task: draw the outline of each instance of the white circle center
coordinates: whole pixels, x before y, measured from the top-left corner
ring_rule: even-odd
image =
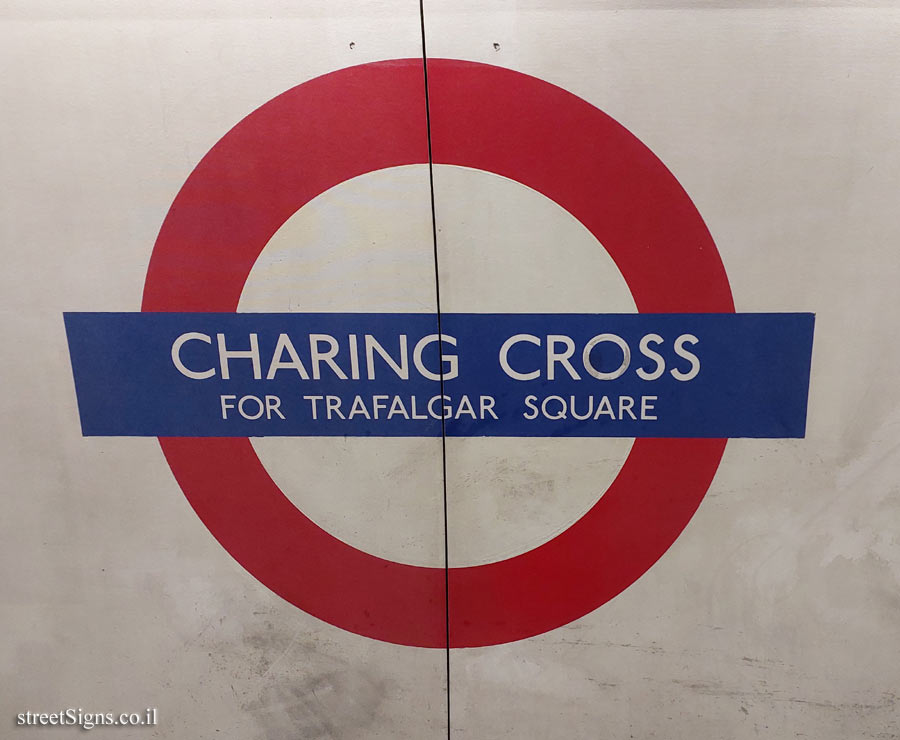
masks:
[[[377,171],[346,181],[315,198],[291,217],[268,242],[247,279],[238,310],[245,312],[398,312],[435,313],[436,296],[428,165],[413,165]],[[563,208],[528,187],[493,174],[467,168],[437,165],[434,170],[441,304],[443,313],[627,313],[636,311],[629,289],[607,252],[587,230]],[[363,551],[398,562],[433,567],[444,567],[444,492],[440,438],[330,437],[253,437],[254,450],[275,482],[296,507],[331,534]],[[632,446],[631,438],[446,438],[448,562],[453,567],[482,564],[517,555],[546,542],[578,520],[601,496],[618,472]]]

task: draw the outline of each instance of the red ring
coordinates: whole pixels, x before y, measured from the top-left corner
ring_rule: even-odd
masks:
[[[626,129],[586,102],[547,82],[502,68],[454,60],[428,61],[433,161],[486,170],[517,180],[554,200],[585,225],[613,256],[641,312],[734,312],[727,277],[712,238],[686,193],[662,163]],[[259,253],[279,227],[310,199],[346,180],[373,170],[428,161],[422,63],[414,59],[374,63],[337,71],[295,87],[260,107],[227,133],[198,164],[175,199],[158,237],[148,269],[142,311],[235,311],[246,279]],[[727,441],[722,439],[638,439],[614,483],[589,512],[565,532],[530,552],[488,565],[449,569],[449,647],[499,644],[546,632],[587,614],[625,589],[659,559],[682,531],[707,491]],[[383,641],[426,647],[447,647],[445,570],[400,564],[367,554],[331,536],[294,507],[269,477],[246,438],[159,438],[162,449],[189,502],[219,542],[256,578],[294,605],[338,627]]]

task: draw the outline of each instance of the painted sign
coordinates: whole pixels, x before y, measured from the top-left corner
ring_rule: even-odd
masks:
[[[148,269],[142,313],[68,313],[65,319],[84,435],[158,436],[171,469],[194,508],[222,545],[255,577],[293,604],[343,629],[390,642],[429,647],[462,647],[503,643],[544,632],[581,617],[628,587],[662,556],[691,518],[713,478],[728,437],[803,437],[814,325],[811,313],[736,314],[727,278],[713,240],[688,196],[665,166],[627,130],[582,99],[541,80],[498,67],[452,60],[429,59],[429,115],[422,106],[422,60],[399,60],[353,67],[305,83],[272,100],[235,126],[199,164],[177,196],[162,228]],[[367,172],[410,164],[448,164],[491,172],[520,182],[556,202],[584,225],[611,255],[632,293],[639,314],[558,314],[236,313],[248,273],[270,238],[293,213],[330,188]],[[397,563],[359,550],[326,532],[290,503],[268,474],[248,441],[249,436],[635,437],[635,444],[613,484],[580,520],[542,546],[505,560],[470,567],[434,568]]]

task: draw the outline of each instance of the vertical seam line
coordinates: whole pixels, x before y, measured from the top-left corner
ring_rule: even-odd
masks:
[[[427,146],[432,235],[439,356],[439,379],[442,411],[441,416],[441,455],[443,510],[444,548],[445,622],[446,708],[447,739],[451,738],[451,719],[450,706],[451,698],[450,675],[450,599],[449,576],[449,549],[447,485],[446,424],[446,416],[444,396],[444,374],[442,320],[435,198],[431,119],[426,41],[426,31],[424,13],[424,0],[419,0],[426,121]]]

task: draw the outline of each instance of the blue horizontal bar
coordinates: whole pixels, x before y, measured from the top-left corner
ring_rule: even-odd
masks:
[[[453,436],[558,437],[803,437],[805,429],[814,319],[810,313],[715,314],[441,314],[442,342],[437,342],[437,316],[428,314],[82,313],[64,314],[83,433],[88,436],[182,436],[192,437],[297,436],[441,436]]]

